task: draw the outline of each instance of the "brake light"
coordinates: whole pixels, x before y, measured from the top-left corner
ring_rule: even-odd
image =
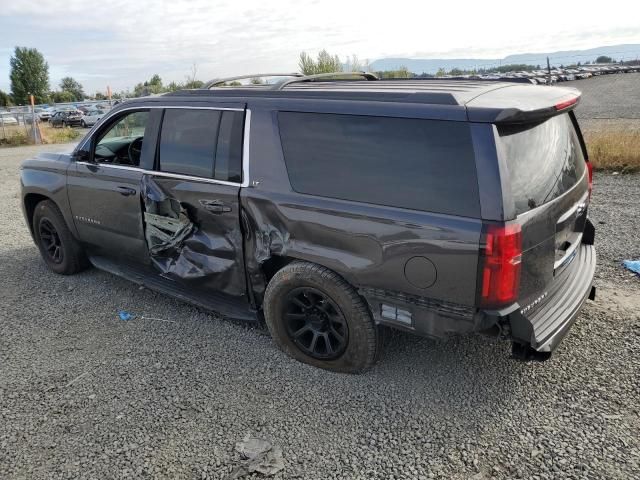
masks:
[[[521,228],[519,224],[508,224],[501,226],[492,225],[488,227],[486,234],[486,245],[483,257],[481,303],[483,307],[496,308],[512,303],[517,299],[519,289],[522,253]]]
[[[588,187],[589,197],[590,199],[591,195],[593,188],[593,166],[591,162],[587,160],[586,164],[588,173]]]
[[[579,97],[574,97],[574,98],[561,102],[555,105],[555,109],[558,111],[563,110],[570,107],[574,105],[578,102]]]

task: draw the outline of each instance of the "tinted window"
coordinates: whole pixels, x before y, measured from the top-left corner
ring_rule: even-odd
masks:
[[[236,182],[241,182],[242,170],[242,147],[244,120],[244,112],[224,111],[222,114],[222,119],[220,124],[218,141],[216,153],[214,179]]]
[[[584,173],[586,167],[579,140],[568,114],[563,114],[534,125],[516,126],[502,126],[498,128],[505,154],[510,177],[511,188],[515,201],[516,214],[521,214],[553,200],[574,186]]]
[[[279,117],[280,131],[285,159],[292,187],[297,192],[342,199],[427,211],[476,217],[479,213],[479,200],[474,157],[469,127],[467,123],[426,120],[344,115],[280,112]]]
[[[161,133],[159,156],[162,171],[241,183],[242,167],[242,147],[244,112],[208,110],[166,109],[164,116]]]
[[[218,128],[220,119],[220,111],[211,110],[166,109],[162,125],[159,154],[161,171],[212,178]]]

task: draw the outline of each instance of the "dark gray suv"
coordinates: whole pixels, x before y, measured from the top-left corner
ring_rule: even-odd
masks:
[[[380,350],[382,325],[433,337],[481,331],[511,340],[515,358],[546,359],[570,328],[586,298],[594,298],[593,278],[595,266],[594,228],[587,216],[591,187],[591,169],[574,112],[580,93],[573,89],[482,81],[446,80],[379,80],[367,73],[361,79],[298,76],[253,87],[211,87],[125,102],[106,114],[71,154],[44,154],[24,162],[21,175],[24,216],[46,263],[54,272],[72,275],[90,264],[231,318],[266,322],[276,344],[292,357],[319,367],[342,372],[360,372],[374,364]]]

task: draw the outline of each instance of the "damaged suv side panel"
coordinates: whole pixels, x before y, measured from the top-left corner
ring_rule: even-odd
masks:
[[[293,260],[304,260],[322,265],[338,273],[357,289],[366,300],[376,321],[434,336],[442,336],[452,332],[464,332],[479,328],[474,308],[481,220],[450,216],[296,193],[291,187],[278,132],[277,111],[254,109],[252,113],[262,129],[252,131],[252,141],[261,146],[252,150],[252,178],[258,185],[241,191],[247,270],[256,304],[261,304],[272,265],[279,266]],[[414,312],[404,316],[397,314],[398,310]]]
[[[145,175],[142,180],[143,186],[142,191],[144,204],[145,234],[152,262],[155,268],[167,277],[180,280],[202,289],[211,289],[233,296],[242,297],[246,295],[242,236],[239,226],[239,208],[238,199],[239,187]],[[224,205],[218,212],[207,209],[211,204]]]

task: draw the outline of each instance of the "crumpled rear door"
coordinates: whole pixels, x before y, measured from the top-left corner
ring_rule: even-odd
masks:
[[[233,296],[246,296],[245,275],[239,212],[239,186],[218,184],[205,181],[189,180],[151,175],[145,175],[142,180],[142,194],[144,209],[145,236],[153,265],[163,276],[202,290],[211,290]]]

